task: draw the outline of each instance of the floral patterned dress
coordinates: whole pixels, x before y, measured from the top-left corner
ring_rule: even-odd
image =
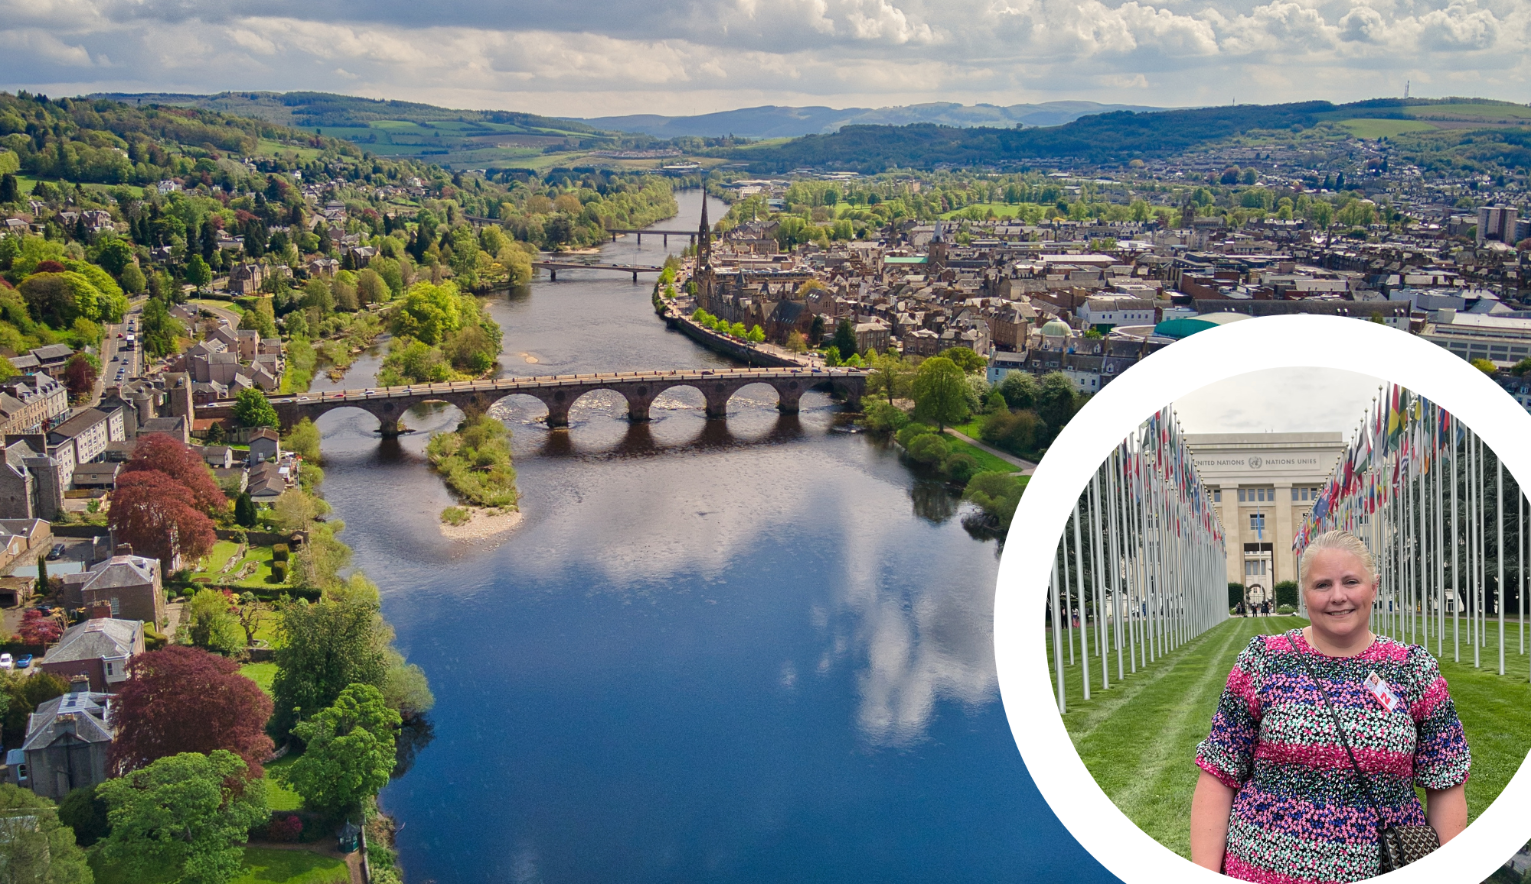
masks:
[[[1424,825],[1426,818],[1413,786],[1443,790],[1467,781],[1471,758],[1459,718],[1435,659],[1425,649],[1379,636],[1361,655],[1345,658],[1327,656],[1313,649],[1298,628],[1284,634],[1256,637],[1238,657],[1214,715],[1210,736],[1197,747],[1196,764],[1237,792],[1232,806],[1223,872],[1232,878],[1274,884],[1359,881],[1379,874],[1377,816],[1352,766],[1314,679],[1322,681],[1387,825]],[[1375,671],[1403,702],[1389,713],[1362,682]]]

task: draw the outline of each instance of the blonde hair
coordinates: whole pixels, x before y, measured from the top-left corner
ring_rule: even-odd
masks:
[[[1361,562],[1369,578],[1375,580],[1376,575],[1374,559],[1368,547],[1356,536],[1350,532],[1341,530],[1330,530],[1315,537],[1301,554],[1298,565],[1298,582],[1301,589],[1306,589],[1306,581],[1312,557],[1320,550],[1341,550],[1355,555]]]

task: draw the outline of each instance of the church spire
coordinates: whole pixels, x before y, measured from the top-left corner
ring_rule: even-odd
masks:
[[[702,202],[698,238],[698,248],[697,253],[699,266],[710,266],[710,255],[711,235],[707,209],[707,195],[704,178]]]

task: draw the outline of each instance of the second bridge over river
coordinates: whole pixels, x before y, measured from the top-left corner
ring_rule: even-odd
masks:
[[[648,421],[650,405],[660,394],[675,387],[691,387],[703,395],[708,418],[724,418],[730,398],[746,386],[765,383],[777,391],[779,411],[797,413],[802,393],[819,387],[843,398],[848,408],[858,409],[866,384],[866,373],[853,369],[748,368],[715,370],[700,369],[545,376],[387,387],[272,397],[271,402],[283,427],[288,429],[305,417],[315,419],[326,412],[343,408],[360,408],[378,417],[384,436],[399,433],[399,418],[414,405],[430,402],[446,402],[468,412],[482,412],[510,395],[531,395],[547,405],[546,423],[551,427],[568,427],[570,409],[581,396],[600,390],[612,390],[627,400],[629,420]],[[232,415],[233,402],[222,402],[196,409],[201,418]]]

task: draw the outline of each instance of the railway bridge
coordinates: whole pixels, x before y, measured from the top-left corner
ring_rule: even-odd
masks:
[[[759,383],[770,385],[778,393],[778,410],[796,414],[802,393],[818,387],[842,396],[848,409],[857,410],[866,387],[866,372],[857,369],[747,368],[742,369],[650,371],[546,376],[413,385],[281,396],[270,398],[283,428],[289,429],[305,417],[315,420],[328,411],[344,408],[361,408],[378,418],[383,435],[398,435],[400,417],[415,404],[444,401],[470,413],[481,413],[500,400],[515,394],[531,395],[547,405],[546,423],[553,428],[568,427],[570,409],[579,398],[593,391],[608,390],[620,393],[627,400],[629,420],[648,421],[650,405],[660,394],[675,387],[691,387],[703,394],[707,418],[725,418],[729,399],[743,387]],[[196,409],[200,417],[231,416],[234,402],[225,401]]]

